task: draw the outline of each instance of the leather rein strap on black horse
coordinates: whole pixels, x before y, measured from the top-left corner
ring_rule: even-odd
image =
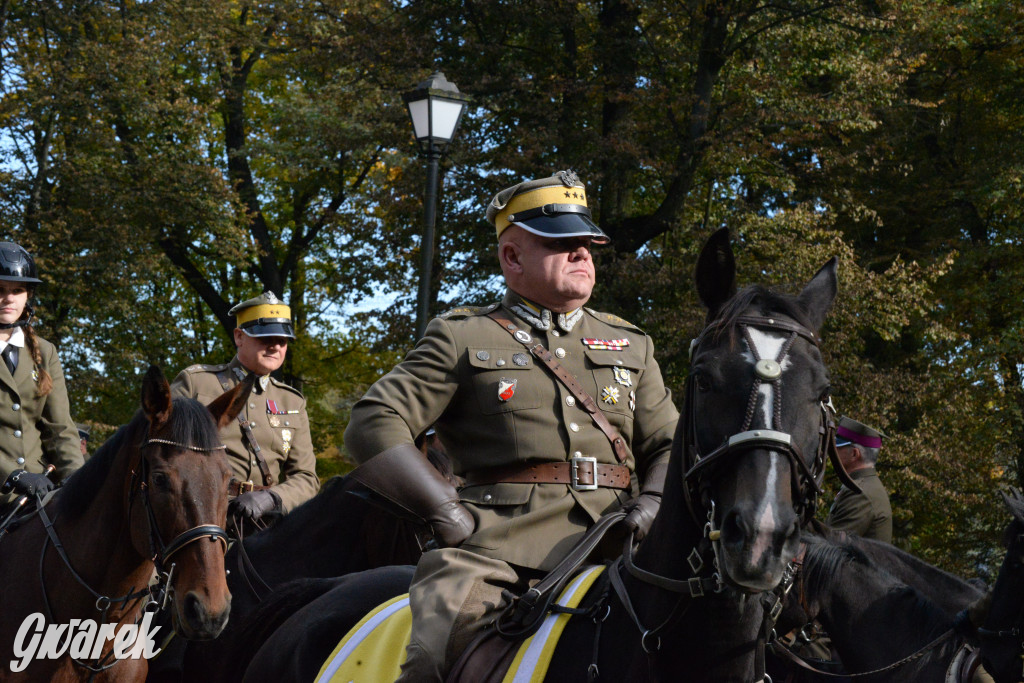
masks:
[[[631,454],[629,448],[621,434],[608,420],[596,402],[579,383],[574,376],[563,367],[543,344],[536,342],[528,332],[519,328],[511,321],[496,312],[492,312],[487,316],[496,322],[517,341],[529,350],[531,354],[544,364],[555,376],[575,397],[579,403],[590,415],[594,423],[604,434],[611,444],[616,457],[620,463],[625,463]]]

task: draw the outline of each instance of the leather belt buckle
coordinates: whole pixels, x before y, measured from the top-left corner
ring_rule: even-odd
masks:
[[[239,482],[238,489],[239,487],[239,495],[249,492],[254,491],[254,482],[251,480],[244,482]]]
[[[596,457],[580,456],[575,456],[570,459],[570,465],[571,485],[574,490],[581,491],[589,491],[598,489],[597,461]],[[580,478],[586,479],[586,473],[588,469],[590,473],[590,483],[581,483]],[[583,477],[581,477],[581,466],[583,469]],[[585,466],[589,463],[589,468]]]

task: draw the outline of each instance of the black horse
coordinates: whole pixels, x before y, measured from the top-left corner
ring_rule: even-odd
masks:
[[[877,552],[873,558],[863,551],[859,538],[840,544],[808,536],[801,574],[788,599],[799,602],[801,611],[823,624],[842,663],[842,670],[851,674],[870,675],[868,680],[875,681],[938,683],[961,678],[947,678],[947,674],[958,667],[965,673],[971,670],[967,639],[973,635],[973,628],[963,618],[968,608],[981,597],[981,590],[946,573],[942,582],[948,593],[943,598],[945,606],[938,604],[915,586],[925,586],[930,577],[941,571],[922,562],[918,567],[924,571],[917,575],[900,559]],[[803,669],[796,660],[780,657],[779,667],[770,667],[774,680],[823,681],[836,679]],[[885,569],[883,564],[912,579],[909,584]],[[812,660],[812,667],[821,667],[822,663]],[[782,655],[778,645],[772,649]]]
[[[766,629],[760,594],[777,586],[798,549],[801,524],[811,517],[835,425],[828,397],[829,381],[818,347],[818,331],[835,296],[837,284],[835,259],[826,264],[797,296],[778,294],[756,285],[735,294],[735,263],[726,230],[714,234],[702,251],[697,268],[697,289],[708,310],[708,325],[691,346],[692,365],[659,514],[634,558],[631,547],[604,573],[613,579],[593,589],[584,604],[604,619],[570,619],[548,673],[549,680],[582,681],[596,668],[604,680],[643,681],[749,681],[762,679],[760,650]],[[302,608],[287,620],[286,600],[271,599],[251,620],[281,623],[250,662],[244,681],[312,680],[335,643],[358,616],[375,606],[382,583],[399,593],[408,587],[391,569],[349,576],[325,593],[323,584],[291,602],[290,609]],[[232,652],[223,656],[237,664],[248,655]],[[373,601],[363,599],[372,587],[377,594]]]
[[[1017,489],[1001,493],[1012,514],[1012,518],[1004,533],[1006,553],[996,581],[988,598],[988,610],[978,634],[980,639],[982,660],[986,669],[998,683],[1016,683],[1024,679],[1024,498]]]

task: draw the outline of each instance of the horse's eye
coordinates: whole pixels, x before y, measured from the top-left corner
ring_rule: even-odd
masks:
[[[160,472],[155,472],[152,476],[152,486],[156,489],[162,491],[166,491],[170,490],[170,479],[166,473]]]
[[[710,378],[705,374],[701,373],[697,373],[694,378],[697,389],[702,392],[708,392],[712,389]]]

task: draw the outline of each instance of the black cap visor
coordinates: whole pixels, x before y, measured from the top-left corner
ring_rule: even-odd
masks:
[[[563,213],[552,215],[541,215],[522,220],[517,220],[512,223],[536,235],[557,239],[572,237],[591,237],[595,244],[606,244],[610,242],[610,238],[587,216],[580,213]]]
[[[241,326],[242,331],[252,337],[286,337],[290,339],[296,339],[292,323],[287,319],[260,318],[247,322]]]
[[[853,442],[847,438],[839,436],[837,436],[835,440],[836,446],[837,448],[847,446],[852,444]]]

